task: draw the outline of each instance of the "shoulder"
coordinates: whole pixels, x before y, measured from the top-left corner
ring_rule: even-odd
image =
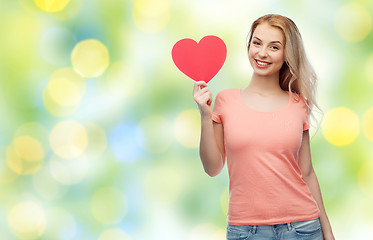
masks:
[[[236,94],[239,93],[239,89],[224,89],[226,90],[221,90],[216,96],[214,103],[213,110],[213,115],[217,113],[219,113],[219,115],[222,115],[223,114],[230,109],[231,109],[231,106],[235,104]],[[221,119],[217,119],[216,117],[216,122],[222,122]]]
[[[225,90],[220,90],[222,91],[218,92],[217,97],[222,98],[228,98],[237,94],[238,92],[239,94],[240,89],[223,89]]]
[[[215,102],[222,104],[225,103],[232,102],[233,99],[235,99],[240,90],[238,89],[225,89],[223,90],[222,90],[216,95]]]

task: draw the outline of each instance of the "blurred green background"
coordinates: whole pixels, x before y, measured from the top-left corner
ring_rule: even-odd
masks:
[[[178,40],[189,37],[198,41],[205,35],[217,35],[225,41],[228,51],[225,65],[209,85],[214,95],[225,88],[243,88],[248,85],[252,72],[246,53],[246,39],[251,23],[257,18],[268,13],[283,14],[293,19],[301,31],[308,56],[319,77],[317,98],[324,112],[323,118],[319,113],[320,128],[314,123],[311,147],[314,164],[320,183],[327,211],[337,240],[373,239],[373,96],[373,35],[372,30],[373,2],[369,0],[349,1],[266,0],[260,1],[234,0],[0,0],[0,239],[43,239],[47,240],[88,239],[111,240],[150,239],[225,240],[226,217],[228,198],[228,179],[226,166],[219,176],[211,178],[204,173],[198,154],[200,127],[199,113],[192,97],[193,82],[180,72],[172,62],[171,49]]]

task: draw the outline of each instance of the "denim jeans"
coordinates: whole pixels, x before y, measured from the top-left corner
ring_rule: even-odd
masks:
[[[272,225],[228,225],[227,230],[227,240],[323,240],[322,230],[321,227],[320,218],[312,220],[296,222],[284,224]]]

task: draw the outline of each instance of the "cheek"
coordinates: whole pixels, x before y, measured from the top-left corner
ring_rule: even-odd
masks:
[[[249,47],[248,52],[249,57],[253,57],[255,55],[254,51],[255,52],[253,48],[251,47]]]
[[[285,61],[284,56],[284,54],[280,53],[282,54],[276,54],[273,59],[275,61],[279,63],[283,63]]]

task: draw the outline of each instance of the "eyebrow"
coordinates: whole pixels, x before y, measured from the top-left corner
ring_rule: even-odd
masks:
[[[283,44],[279,41],[272,41],[269,43],[278,43],[282,45]],[[263,41],[261,39],[255,36],[253,37],[257,39],[260,41]]]

